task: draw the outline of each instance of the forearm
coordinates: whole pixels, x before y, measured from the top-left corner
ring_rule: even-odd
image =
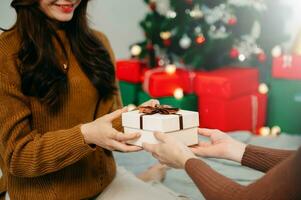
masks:
[[[16,141],[14,146],[10,146],[3,152],[1,152],[2,156],[4,155],[7,166],[11,174],[22,177],[32,177],[44,175],[53,172],[57,171],[78,161],[94,150],[90,146],[86,144],[78,126],[67,130],[44,133],[46,134],[29,133],[23,138]]]
[[[264,172],[266,172],[296,152],[297,151],[281,150],[268,148],[250,145],[248,145],[243,155],[241,163],[242,165]]]
[[[257,181],[247,186],[243,186],[238,184],[226,177],[214,171],[212,168],[202,161],[197,159],[191,159],[186,162],[185,169],[189,176],[190,176],[207,200],[230,200],[258,199],[256,200],[265,199],[301,199],[301,192],[299,188],[301,187],[301,171],[298,169],[301,164],[301,148],[297,154],[291,156],[271,170],[267,174]]]

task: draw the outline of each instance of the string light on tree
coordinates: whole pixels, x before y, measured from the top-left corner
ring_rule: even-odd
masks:
[[[179,100],[183,98],[184,97],[184,93],[182,88],[178,88],[174,90],[174,97]]]
[[[166,13],[166,17],[170,19],[172,19],[176,18],[177,14],[175,11],[171,10],[170,10]]]
[[[258,88],[259,93],[262,94],[267,94],[269,92],[269,88],[268,87],[265,83],[261,83]]]
[[[189,14],[190,14],[191,17],[195,19],[199,19],[203,17],[204,15],[200,8],[198,4],[192,9],[194,10],[191,10]]]
[[[173,64],[168,64],[165,68],[166,73],[170,75],[174,74],[176,71],[176,66]]]
[[[282,51],[281,47],[277,45],[278,46],[276,46],[272,49],[271,53],[273,57],[278,57],[282,55]]]
[[[244,62],[246,60],[246,56],[244,54],[240,54],[238,57],[239,61]]]
[[[185,35],[182,35],[184,36],[180,39],[179,44],[181,47],[181,48],[186,49],[188,49],[191,45],[191,40],[186,33]]]
[[[142,50],[141,46],[137,45],[133,45],[130,50],[131,51],[131,55],[134,56],[139,56],[141,54]]]
[[[170,39],[171,35],[171,32],[169,31],[165,31],[160,33],[160,37],[164,40]]]

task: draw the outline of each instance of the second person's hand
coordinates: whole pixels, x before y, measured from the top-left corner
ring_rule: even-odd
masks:
[[[198,133],[203,136],[207,137],[211,140],[207,142],[203,141],[199,142],[199,144],[191,148],[192,151],[197,155],[203,157],[209,157],[226,159],[234,161],[241,163],[242,158],[245,151],[246,146],[247,145],[243,143],[232,138],[232,137],[225,133],[219,130],[214,129],[210,129],[200,128],[199,130],[198,128]]]
[[[161,143],[155,144],[153,144],[143,143],[143,147],[146,151],[151,153],[161,164],[165,164],[171,167],[176,168],[184,168],[185,166],[186,161],[192,158],[196,158],[196,156],[192,153],[190,149],[182,143],[174,138],[168,135],[163,133],[157,132],[158,133],[154,133],[155,138]]]

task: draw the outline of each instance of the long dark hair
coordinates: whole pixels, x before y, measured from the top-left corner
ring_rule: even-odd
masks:
[[[21,38],[21,46],[18,55],[22,77],[22,92],[26,95],[36,97],[44,103],[48,104],[52,108],[56,108],[60,107],[62,98],[68,89],[67,75],[63,69],[62,64],[58,62],[56,53],[53,51],[54,45],[49,38],[55,38],[67,59],[67,53],[60,38],[56,33],[57,23],[50,19],[40,10],[38,0],[12,0],[11,6],[17,11],[17,20],[13,28],[17,29]],[[59,25],[65,30],[66,35],[69,40],[72,52],[75,56],[85,74],[97,89],[102,99],[106,99],[110,97],[116,92],[115,79],[115,72],[113,63],[107,50],[102,43],[88,26],[87,13],[86,14],[88,0],[82,0],[77,8],[71,21]]]

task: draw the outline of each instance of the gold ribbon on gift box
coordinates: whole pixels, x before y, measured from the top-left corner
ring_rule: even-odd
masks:
[[[177,115],[179,116],[179,120],[180,130],[184,129],[183,128],[183,117],[182,115],[177,113],[180,109],[178,108],[174,108],[168,105],[155,105],[155,107],[147,106],[142,106],[138,107],[139,111],[139,113],[143,113],[144,114],[140,115],[140,129],[143,129],[143,116],[156,114],[169,115]]]

